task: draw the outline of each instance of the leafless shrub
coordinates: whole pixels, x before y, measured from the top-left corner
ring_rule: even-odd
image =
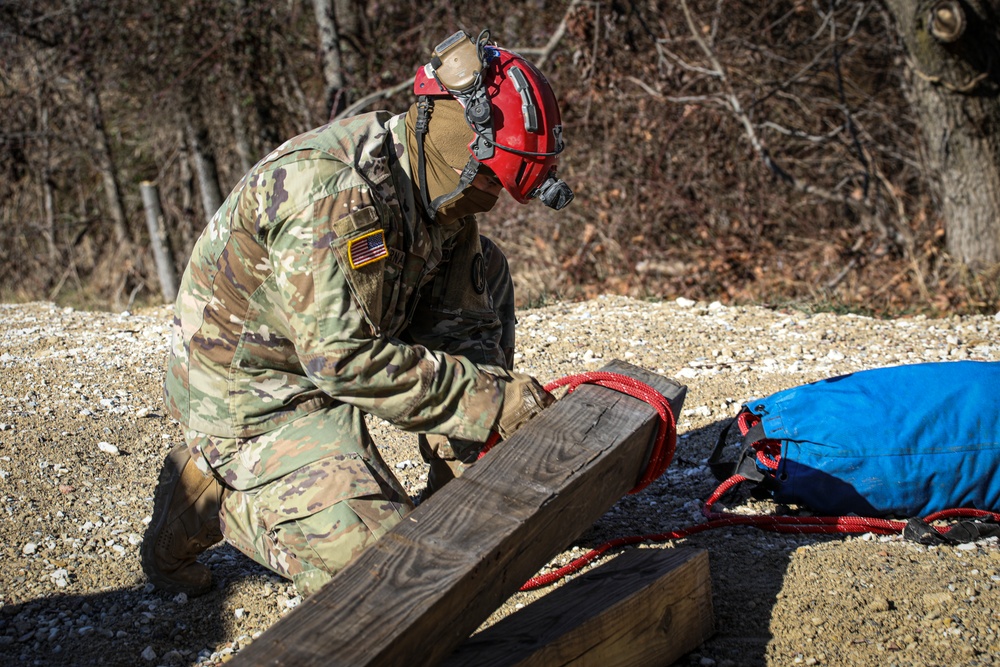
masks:
[[[888,17],[875,0],[612,1],[443,3],[365,2],[336,2],[344,52],[346,96],[353,102],[374,91],[398,89],[437,42],[453,30],[489,27],[501,42],[545,63],[544,69],[561,97],[568,147],[561,170],[578,194],[573,206],[559,213],[506,202],[487,218],[485,228],[511,256],[525,302],[578,297],[608,291],[638,295],[774,302],[817,301],[882,311],[993,308],[997,302],[996,277],[963,275],[942,252],[942,227],[929,193],[913,120],[900,93],[900,52]],[[0,115],[0,283],[7,298],[54,298],[90,290],[109,303],[153,296],[152,266],[141,250],[116,258],[94,120],[87,106],[87,85],[95,86],[106,121],[110,157],[121,181],[129,246],[145,247],[137,183],[157,181],[178,262],[183,263],[206,217],[182,116],[189,113],[209,137],[223,197],[247,167],[281,140],[327,120],[313,15],[299,4],[165,0],[154,11],[128,0],[10,0],[0,5]],[[379,101],[380,106],[403,112],[412,97],[404,90]]]

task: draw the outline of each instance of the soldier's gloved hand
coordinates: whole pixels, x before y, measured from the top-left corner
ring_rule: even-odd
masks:
[[[496,429],[504,440],[508,439],[515,431],[557,400],[536,380],[527,374],[510,371],[509,375],[511,379],[506,382],[503,404],[497,422]]]

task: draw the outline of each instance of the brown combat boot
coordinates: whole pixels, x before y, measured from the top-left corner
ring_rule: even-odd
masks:
[[[219,512],[225,489],[214,477],[203,475],[191,458],[187,446],[182,444],[173,448],[167,456],[160,473],[154,496],[154,506],[150,523],[145,533],[141,548],[142,568],[151,582],[158,588],[173,593],[184,593],[193,597],[206,593],[211,587],[212,579],[210,569],[195,559],[209,547],[222,540]]]

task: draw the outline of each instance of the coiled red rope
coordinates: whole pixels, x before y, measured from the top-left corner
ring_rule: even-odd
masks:
[[[566,386],[566,396],[582,384],[594,384],[618,391],[644,401],[654,408],[660,417],[657,434],[649,461],[643,475],[636,486],[629,493],[637,493],[664,473],[672,460],[676,447],[676,420],[665,397],[658,391],[645,383],[625,375],[609,372],[596,371],[571,375],[545,385],[544,389],[549,393]],[[486,454],[499,440],[499,434],[493,433],[482,449],[479,458]]]
[[[636,494],[664,473],[672,460],[676,447],[676,420],[666,399],[659,391],[640,381],[625,375],[601,371],[597,371],[571,375],[546,385],[545,389],[550,392],[562,387],[567,387],[567,395],[583,384],[594,384],[621,392],[644,401],[654,408],[660,417],[657,434],[646,470],[637,485],[629,493]]]
[[[720,483],[703,505],[702,512],[707,521],[674,531],[618,538],[607,542],[555,570],[529,579],[519,590],[528,591],[547,586],[583,568],[611,549],[642,543],[655,543],[681,539],[706,531],[730,526],[749,526],[770,532],[808,534],[846,534],[869,533],[884,535],[901,534],[907,522],[870,517],[848,516],[818,516],[746,515],[713,511],[714,507],[724,495],[747,479],[741,475],[734,475]],[[649,464],[639,483],[630,493],[637,493],[661,475],[670,464],[676,448],[676,420],[665,397],[650,386],[627,376],[605,372],[591,372],[567,377],[544,386],[549,392],[566,385],[568,394],[581,384],[592,383],[619,391],[648,402],[660,414],[660,426]],[[924,518],[925,523],[956,518],[970,518],[1000,521],[1000,514],[983,510],[957,508],[936,512]],[[780,446],[776,447],[775,441],[761,440],[756,459],[768,469],[776,469],[780,460]],[[949,526],[934,528],[944,535],[950,530]],[[750,424],[745,422],[738,425],[745,433]],[[495,444],[495,439],[484,448],[484,453]]]
[[[658,391],[645,383],[625,375],[602,371],[597,371],[567,376],[544,386],[545,390],[551,392],[566,386],[567,395],[583,384],[594,384],[620,392],[644,401],[657,411],[659,418],[657,434],[647,466],[638,483],[629,493],[636,494],[661,476],[672,460],[676,447],[676,419],[666,398]],[[580,569],[610,549],[646,540],[642,536],[611,541],[575,560],[565,567],[550,573],[534,577],[522,586],[520,590],[530,590],[548,585],[565,576]],[[481,456],[496,444],[499,439],[496,434],[484,446]]]

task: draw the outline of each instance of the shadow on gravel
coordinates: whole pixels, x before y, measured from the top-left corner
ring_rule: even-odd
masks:
[[[0,665],[80,666],[187,665],[206,659],[219,645],[237,637],[234,598],[246,598],[248,582],[252,587],[287,583],[227,545],[220,545],[206,554],[217,583],[214,590],[200,598],[185,600],[142,585],[85,595],[56,595],[0,608]],[[799,547],[839,537],[781,535],[742,526],[708,531],[673,543],[709,551],[716,632],[712,638],[675,665],[755,666],[765,664],[772,612],[780,596],[792,553]],[[726,420],[692,431],[681,431],[673,462],[666,473],[640,493],[624,497],[573,544],[584,549],[594,548],[613,538],[666,532],[688,527],[700,521],[699,508],[718,484],[704,465]],[[731,507],[744,503],[746,492],[723,500]],[[763,504],[761,511],[773,510],[773,505]],[[281,604],[272,596],[270,604]]]
[[[215,587],[207,595],[192,599],[161,592],[148,585],[81,595],[52,595],[0,608],[0,665],[81,666],[189,665],[210,656],[220,644],[233,638],[234,605],[228,603],[236,586],[250,578],[279,581],[277,577],[227,545],[221,545],[209,551],[206,557],[214,571]]]
[[[766,648],[773,636],[769,628],[773,609],[780,597],[792,553],[801,546],[841,538],[837,536],[779,534],[750,527],[726,527],[711,530],[680,540],[655,543],[662,547],[681,546],[704,549],[709,552],[716,632],[713,637],[693,652],[677,661],[675,665],[714,665],[718,667],[748,667],[766,664]],[[704,521],[699,509],[719,484],[705,464],[722,430],[729,420],[721,420],[699,429],[680,432],[673,463],[662,477],[637,494],[624,497],[574,544],[584,549],[595,548],[609,540],[621,537],[664,533],[689,527]],[[722,499],[724,506],[735,507],[749,501],[749,493],[739,487]],[[766,501],[760,505],[760,512],[774,512],[775,504]],[[737,446],[734,442],[725,453],[735,458]]]

